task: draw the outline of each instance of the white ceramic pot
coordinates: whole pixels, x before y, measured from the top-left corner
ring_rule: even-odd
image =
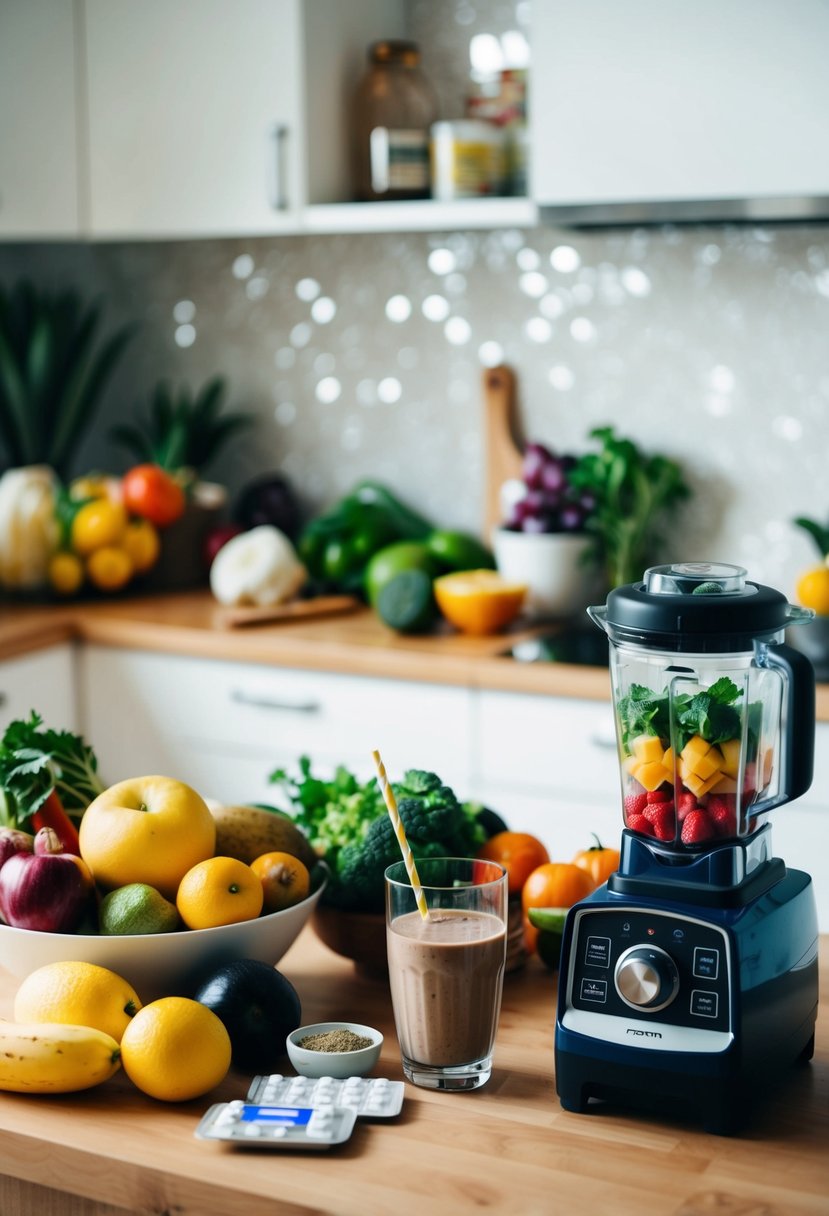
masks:
[[[570,533],[526,533],[497,528],[492,533],[492,545],[498,571],[507,580],[525,584],[529,587],[523,610],[526,615],[559,619],[573,617],[584,611],[595,597],[599,581],[595,568],[584,560],[591,541],[585,535]]]

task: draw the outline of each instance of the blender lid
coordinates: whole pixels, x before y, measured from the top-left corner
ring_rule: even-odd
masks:
[[[778,590],[749,581],[745,568],[717,562],[680,562],[648,568],[642,581],[617,587],[609,593],[605,609],[595,614],[613,641],[625,641],[680,651],[702,653],[720,653],[737,650],[751,650],[756,639],[770,638],[785,629],[800,614]]]

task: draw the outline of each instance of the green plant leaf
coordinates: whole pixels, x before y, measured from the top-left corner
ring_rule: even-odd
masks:
[[[83,362],[78,363],[61,407],[58,424],[52,441],[50,462],[57,472],[62,475],[73,448],[91,421],[104,385],[134,332],[134,327],[125,327],[114,334],[91,360],[87,368]]]

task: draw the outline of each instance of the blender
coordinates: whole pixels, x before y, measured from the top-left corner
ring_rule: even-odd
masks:
[[[603,886],[568,912],[562,945],[555,1036],[556,1086],[562,1107],[582,1113],[596,1098],[689,1114],[714,1133],[733,1134],[747,1118],[754,1098],[793,1062],[812,1058],[818,997],[817,916],[811,878],[773,855],[768,812],[803,794],[811,785],[815,734],[815,680],[809,659],[783,643],[785,626],[811,619],[811,611],[792,606],[780,592],[748,580],[745,569],[724,564],[695,562],[651,567],[640,582],[618,587],[587,613],[609,637],[611,684],[619,753],[624,825],[619,869]]]

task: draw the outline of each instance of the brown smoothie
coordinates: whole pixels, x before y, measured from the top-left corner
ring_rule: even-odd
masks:
[[[499,1015],[506,948],[505,925],[493,914],[463,910],[437,910],[425,921],[417,911],[397,917],[388,928],[388,954],[391,990],[398,1037],[403,1055],[409,1060],[434,1067],[458,1066],[480,1060],[491,1054]]]

